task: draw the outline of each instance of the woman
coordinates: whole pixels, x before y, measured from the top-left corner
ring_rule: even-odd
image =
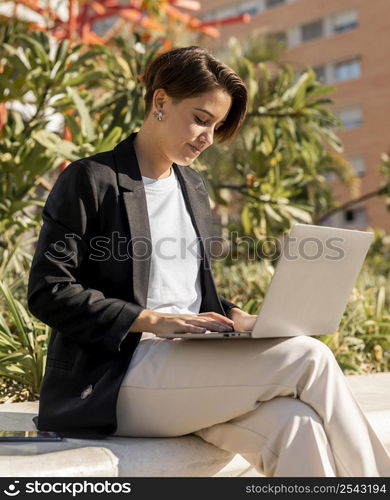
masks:
[[[245,118],[247,99],[246,87],[237,75],[205,50],[194,46],[172,50],[157,57],[144,72],[146,114],[141,128],[111,150],[72,163],[59,175],[43,210],[43,224],[30,273],[28,296],[30,312],[52,327],[45,374],[40,397],[38,428],[74,437],[135,436],[176,436],[192,433],[217,446],[243,455],[257,470],[268,476],[390,476],[390,458],[350,391],[330,350],[316,338],[304,337],[225,341],[172,341],[156,337],[155,333],[250,330],[256,320],[217,293],[210,269],[211,216],[206,188],[201,176],[189,167],[196,157],[217,139],[222,142],[232,138]]]

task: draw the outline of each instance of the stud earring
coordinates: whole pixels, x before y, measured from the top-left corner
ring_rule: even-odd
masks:
[[[156,117],[158,121],[162,121],[163,113],[162,111],[154,111],[152,115]]]

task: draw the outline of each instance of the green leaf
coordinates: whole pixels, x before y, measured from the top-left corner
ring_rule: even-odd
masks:
[[[311,214],[304,210],[299,208],[288,205],[289,206],[285,206],[284,210],[290,214],[295,219],[299,221],[304,222],[309,224],[312,223],[312,218]]]
[[[56,154],[60,155],[70,161],[73,161],[79,158],[76,146],[71,142],[65,140],[61,138],[53,132],[46,130],[40,130],[33,133],[32,136],[36,141],[44,147]]]
[[[241,215],[241,219],[243,227],[245,233],[250,233],[252,228],[251,216],[250,211],[248,204],[245,204],[242,210]]]
[[[24,41],[26,46],[28,46],[38,59],[43,67],[46,69],[50,69],[50,61],[48,55],[45,51],[40,43],[31,36],[23,34],[18,34],[16,38]],[[38,62],[37,60],[34,62]]]
[[[62,88],[70,87],[74,87],[79,85],[88,83],[92,81],[95,82],[100,80],[100,79],[105,77],[105,72],[101,70],[95,69],[91,69],[80,74],[76,76],[71,76],[67,77],[63,83]]]
[[[107,135],[105,135],[102,141],[96,145],[96,151],[99,152],[106,151],[112,149],[118,142],[119,141],[122,134],[122,128],[118,126],[112,129]]]
[[[264,205],[264,209],[266,213],[270,218],[270,219],[275,221],[281,223],[283,222],[283,218],[274,210],[270,204],[266,203]]]
[[[18,309],[17,302],[12,296],[8,287],[6,284],[0,281],[0,291],[3,295],[6,301],[7,305],[10,310],[18,332],[23,343],[26,345],[28,344],[26,334],[26,332],[22,318]]]
[[[67,91],[74,101],[78,111],[81,121],[81,129],[84,135],[88,140],[92,142],[95,138],[95,134],[93,125],[91,117],[87,108],[84,102],[81,98],[77,90],[71,87],[67,87]]]

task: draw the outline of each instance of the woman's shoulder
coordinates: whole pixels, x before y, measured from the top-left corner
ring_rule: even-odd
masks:
[[[78,159],[70,163],[63,171],[60,176],[69,181],[78,182],[78,181],[91,183],[97,191],[106,190],[110,185],[115,186],[117,182],[116,171],[112,151],[106,151]]]
[[[68,166],[76,170],[81,169],[85,169],[87,174],[93,177],[94,180],[105,180],[107,181],[116,179],[116,174],[115,163],[112,150],[110,151],[101,152],[87,157],[81,158],[77,160]]]

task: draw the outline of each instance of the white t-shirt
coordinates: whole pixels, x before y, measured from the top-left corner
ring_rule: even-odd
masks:
[[[142,176],[146,196],[152,245],[152,253],[146,309],[162,312],[183,314],[190,313],[199,313],[202,297],[200,277],[200,245],[183,197],[181,187],[173,168],[172,167],[170,176],[160,179],[154,179]],[[141,340],[155,336],[148,332],[143,332]]]

